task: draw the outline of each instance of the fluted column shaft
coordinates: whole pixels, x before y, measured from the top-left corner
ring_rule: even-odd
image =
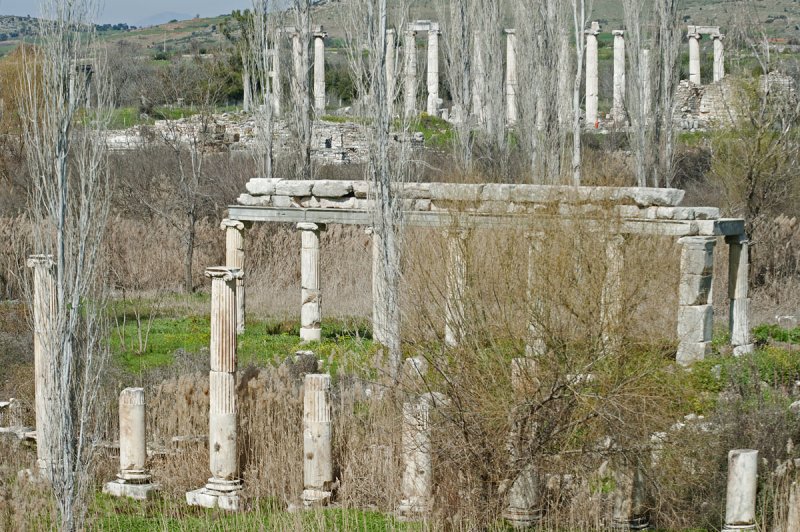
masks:
[[[143,388],[126,388],[120,393],[119,402],[119,423],[120,469],[119,478],[126,480],[139,480],[144,481],[149,480],[150,477],[146,470],[146,412],[145,393]]]
[[[405,82],[404,87],[404,116],[407,118],[413,116],[416,111],[416,102],[417,82],[416,78],[417,72],[416,41],[416,32],[412,31],[406,31],[404,35]]]
[[[757,486],[758,450],[740,449],[728,451],[728,478],[726,496],[725,526],[722,532],[745,531],[756,531],[755,520],[756,496]]]
[[[620,235],[613,235],[606,243],[605,257],[606,263],[605,281],[601,295],[601,311],[602,335],[605,349],[609,352],[613,352],[619,348],[622,333],[621,318],[623,308],[622,279],[622,274],[624,267],[624,237]]]
[[[613,90],[613,107],[612,114],[617,121],[624,119],[625,109],[624,111],[625,103],[626,75],[625,71],[626,67],[624,30],[616,30],[613,32],[614,38],[614,51]]]
[[[713,35],[713,42],[714,57],[713,70],[713,79],[715,83],[721,81],[725,76],[725,61],[724,50],[723,35]]]
[[[428,93],[427,108],[427,113],[432,116],[438,116],[440,98],[439,95],[439,30],[431,28],[428,32],[427,67],[427,89]]]
[[[309,374],[305,376],[304,389],[303,434],[304,462],[304,486],[303,499],[306,505],[323,504],[327,502],[331,495],[333,480],[332,443],[332,420],[330,398],[331,379],[329,374]]]
[[[749,242],[744,235],[725,237],[729,247],[729,270],[728,281],[729,313],[729,328],[731,340],[735,356],[752,352],[753,346],[750,334],[750,322],[749,317],[750,301],[748,292],[749,276]]]
[[[327,36],[327,33],[323,32],[321,26],[314,35],[314,105],[315,111],[319,114],[324,114],[326,107],[326,92],[325,69],[325,44],[324,40]]]
[[[230,268],[238,269],[244,272],[245,268],[245,241],[244,234],[245,226],[243,222],[236,220],[224,219],[220,227],[226,232],[226,266]],[[245,280],[243,276],[236,281],[236,296],[237,306],[236,311],[237,333],[241,334],[245,332],[246,309]]]
[[[429,416],[430,416],[430,402],[421,397],[417,402],[408,402],[403,404],[402,451],[404,467],[402,481],[402,492],[401,513],[412,514],[424,514],[430,510],[432,501],[432,465]]]
[[[597,36],[599,32],[599,26],[593,23],[591,29],[585,32],[586,38],[586,105],[586,125],[594,128],[598,120],[598,41]]]
[[[29,257],[27,264],[33,271],[34,292],[33,298],[34,348],[35,395],[35,413],[37,444],[37,465],[41,474],[51,481],[51,465],[54,452],[52,434],[52,424],[56,414],[54,409],[62,407],[56,399],[54,376],[57,354],[54,338],[57,326],[57,297],[55,283],[55,265],[51,255],[36,255]]]

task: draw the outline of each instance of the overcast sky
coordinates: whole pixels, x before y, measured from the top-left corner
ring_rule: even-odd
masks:
[[[99,22],[104,23],[113,23],[122,22],[133,24],[165,12],[184,14],[191,17],[198,14],[204,17],[229,13],[234,9],[239,9],[251,6],[251,0],[104,0],[105,6]],[[37,16],[39,2],[35,0],[0,0],[0,15],[26,15]]]

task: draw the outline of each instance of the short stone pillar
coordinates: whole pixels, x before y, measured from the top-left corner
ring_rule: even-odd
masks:
[[[516,34],[515,29],[506,29],[506,77],[505,81],[506,89],[506,100],[507,120],[509,125],[515,124],[518,118],[517,97],[517,88],[518,80],[516,54]]]
[[[526,344],[526,356],[531,357],[543,356],[547,353],[547,347],[541,329],[537,323],[542,317],[544,310],[542,299],[536,292],[536,264],[542,252],[544,234],[537,232],[527,234],[528,240],[528,265],[527,288],[528,305],[530,310],[531,316],[528,323],[528,340]]]
[[[598,41],[597,37],[600,32],[600,27],[598,22],[592,22],[590,29],[585,31],[586,41],[586,98],[585,96],[586,103],[585,120],[587,126],[593,128],[597,126],[598,120],[598,99],[599,93],[598,70]]]
[[[245,252],[245,241],[244,236],[245,224],[237,220],[224,219],[221,224],[221,229],[225,230],[226,240],[226,266],[230,268],[238,269],[244,272]],[[237,310],[236,308],[237,329],[237,334],[243,334],[245,331],[245,316],[246,310],[245,281],[243,276],[237,280],[236,292]]]
[[[606,352],[617,352],[620,346],[622,333],[621,321],[623,308],[622,279],[622,273],[624,269],[624,237],[618,234],[610,237],[606,243],[605,255],[606,265],[605,278],[601,295],[601,320],[603,344]]]
[[[439,38],[440,32],[437,24],[432,24],[428,32],[427,67],[427,89],[428,93],[427,106],[427,113],[432,116],[438,116],[441,103],[439,92]]]
[[[723,80],[725,76],[725,62],[723,36],[722,34],[716,34],[712,36],[713,42],[714,59],[713,68],[713,80],[715,83]]]
[[[394,107],[396,92],[395,54],[396,40],[396,34],[394,29],[386,29],[386,54],[385,61],[386,83],[387,97],[389,116],[394,118]]]
[[[27,265],[33,269],[33,315],[34,337],[35,409],[37,464],[39,472],[45,479],[52,480],[51,461],[57,451],[54,447],[52,422],[57,414],[54,410],[61,407],[57,399],[54,378],[57,361],[56,345],[53,338],[58,326],[58,305],[55,284],[55,264],[51,255],[33,255],[28,258]]]
[[[314,44],[314,109],[316,113],[320,115],[324,113],[326,108],[326,93],[325,70],[325,39],[327,35],[322,26],[318,26],[313,34]]]
[[[649,528],[649,520],[647,514],[646,487],[644,474],[640,466],[635,466],[631,468],[627,467],[614,470],[614,480],[615,487],[613,499],[612,522],[613,528],[617,530],[644,530]]]
[[[448,258],[446,284],[445,321],[445,345],[452,347],[459,345],[465,335],[465,302],[467,283],[467,260],[466,255],[467,231],[458,230],[456,231],[444,231],[447,242]]]
[[[697,33],[694,27],[690,26],[688,35],[689,45],[689,82],[696,85],[701,85],[700,47],[701,34]]]
[[[709,297],[713,279],[713,253],[716,242],[715,237],[682,237],[678,241],[682,246],[680,267],[679,306],[677,330],[679,343],[676,359],[679,364],[686,366],[703,359],[710,352],[712,336],[713,318],[713,308]]]
[[[158,487],[151,483],[151,476],[146,467],[147,454],[146,439],[146,408],[145,393],[143,388],[126,388],[120,393],[119,402],[119,439],[120,471],[117,475],[118,479],[104,484],[103,492],[118,497],[127,497],[139,500],[147,500]]]
[[[320,246],[320,232],[326,229],[324,225],[306,222],[297,224],[297,228],[301,233],[301,320],[300,337],[303,342],[321,341],[321,299],[322,295],[320,287],[319,262]]]
[[[304,490],[302,494],[302,499],[305,507],[319,506],[326,505],[330,502],[333,490],[332,431],[332,420],[330,400],[331,377],[327,374],[306,374],[304,384],[303,437],[304,461]]]
[[[727,236],[726,241],[729,247],[729,266],[728,285],[729,309],[729,329],[734,355],[742,355],[752,352],[754,348],[750,333],[750,322],[749,318],[750,300],[748,295],[749,273],[749,242],[745,235]]]
[[[403,403],[402,450],[402,461],[404,465],[402,481],[402,497],[397,513],[402,519],[411,519],[423,517],[431,511],[433,503],[432,484],[433,473],[430,422],[431,407],[437,402],[441,401],[439,393],[427,393],[422,395],[415,401],[411,401]]]
[[[520,432],[521,428],[518,423],[514,423],[509,439],[511,470],[517,472],[517,476],[510,485],[507,497],[507,505],[503,512],[503,518],[516,528],[528,528],[542,520],[544,510],[540,495],[541,489],[539,475],[531,462],[519,466],[521,459],[517,442],[526,439]],[[532,358],[517,358],[512,360],[511,382],[515,395],[521,399],[530,398],[538,392],[539,382],[537,375],[537,360]],[[527,426],[533,436],[536,430],[536,426]]]
[[[416,41],[416,31],[409,30],[405,32],[404,37],[405,80],[404,85],[404,116],[408,118],[412,117],[416,114],[417,72]]]
[[[726,500],[725,525],[722,532],[756,531],[755,519],[757,480],[758,457],[759,451],[745,449],[743,450],[730,450],[728,456],[728,476]]]
[[[625,120],[625,100],[626,78],[625,42],[624,31],[620,30],[616,30],[612,32],[614,37],[613,56],[613,94],[612,117],[617,123]]]
[[[241,270],[224,267],[214,267],[206,269],[205,276],[212,278],[211,307],[210,371],[209,376],[209,464],[212,477],[203,488],[186,493],[187,504],[236,511],[240,506],[239,494],[243,488],[239,475],[237,432],[236,375],[236,354],[237,346],[236,323],[236,280],[243,275]]]

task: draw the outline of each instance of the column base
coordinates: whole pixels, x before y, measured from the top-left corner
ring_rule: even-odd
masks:
[[[153,484],[149,482],[149,475],[148,482],[144,483],[134,482],[119,478],[117,480],[106,483],[103,488],[103,493],[118,497],[126,497],[144,501],[150,499],[161,487],[157,484]]]
[[[236,511],[240,510],[241,506],[240,494],[242,490],[242,484],[240,480],[232,481],[226,481],[218,479],[210,479],[208,484],[204,487],[197,490],[186,492],[186,502],[191,506],[198,506],[208,508],[218,508],[230,511]]]
[[[755,532],[757,527],[753,524],[743,525],[727,525],[727,524],[723,527],[722,532],[741,532],[745,531],[750,532]]]
[[[711,353],[711,342],[683,342],[679,344],[676,356],[676,361],[683,366],[688,366],[698,361],[702,361],[705,357],[707,355]]]
[[[300,331],[300,335],[301,341],[306,342],[317,342],[321,341],[321,328],[305,328],[301,327]]]
[[[650,525],[648,517],[635,517],[627,521],[616,521],[616,520],[612,522],[612,528],[615,530],[630,530],[634,531],[645,530],[649,529]]]
[[[329,504],[332,496],[332,492],[328,491],[313,489],[305,489],[301,496],[304,508],[312,508],[326,506]]]
[[[745,355],[750,354],[754,351],[754,344],[746,344],[748,345],[733,346],[733,352],[734,356],[741,356]]]
[[[540,522],[542,518],[542,510],[537,510],[527,509],[508,507],[503,511],[502,516],[513,528],[528,528]]]
[[[400,521],[406,521],[417,520],[425,517],[431,512],[431,503],[427,500],[421,500],[417,498],[413,498],[411,499],[403,499],[398,507],[396,514]]]

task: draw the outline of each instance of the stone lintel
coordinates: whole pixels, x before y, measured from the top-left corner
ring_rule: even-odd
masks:
[[[210,267],[205,270],[205,276],[214,279],[220,278],[227,282],[236,279],[242,279],[244,276],[244,272],[240,269],[223,266],[217,266],[215,267]]]

